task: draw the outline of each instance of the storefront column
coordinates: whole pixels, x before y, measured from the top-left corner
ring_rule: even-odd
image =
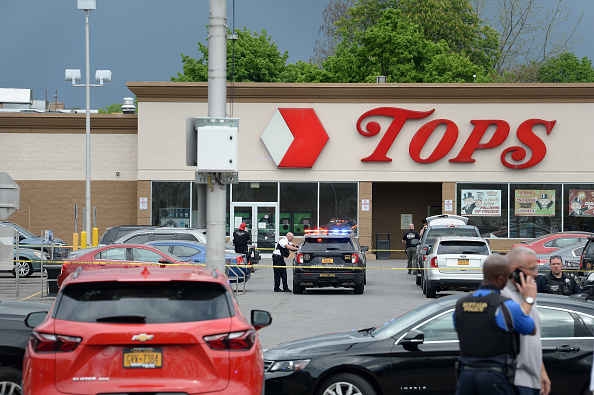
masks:
[[[137,214],[137,225],[151,225],[151,180],[142,180],[137,182],[137,200],[136,204]],[[146,198],[146,205],[144,205],[145,200]]]
[[[442,214],[456,214],[456,182],[443,182],[442,185]],[[452,200],[451,210],[446,211],[446,200]]]
[[[358,204],[359,220],[358,224],[359,240],[360,245],[367,246],[371,249],[373,245],[372,228],[372,214],[373,210],[372,189],[373,182],[359,182],[359,202]],[[363,206],[362,202],[365,200],[369,202],[368,211],[363,211]],[[375,253],[368,253],[367,256],[370,259],[375,259]],[[365,208],[367,208],[366,204]]]

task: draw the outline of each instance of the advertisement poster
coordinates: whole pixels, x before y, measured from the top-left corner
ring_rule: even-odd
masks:
[[[474,216],[501,216],[501,190],[467,190],[461,190],[462,195],[461,210],[461,215]]]
[[[568,204],[570,216],[594,216],[594,190],[577,190],[569,189],[569,200]]]
[[[515,216],[555,216],[555,190],[515,190]]]

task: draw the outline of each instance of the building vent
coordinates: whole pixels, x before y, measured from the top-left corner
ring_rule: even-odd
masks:
[[[124,98],[123,97],[122,113],[125,114],[134,114],[136,110],[136,108],[134,104],[133,98],[128,97]]]

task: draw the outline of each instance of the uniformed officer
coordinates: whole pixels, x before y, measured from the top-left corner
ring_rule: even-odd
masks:
[[[549,264],[551,269],[549,273],[539,277],[537,281],[537,288],[538,292],[565,295],[569,295],[581,293],[581,289],[573,277],[563,273],[563,262],[561,256],[557,255],[551,255]]]
[[[483,271],[484,278],[478,290],[472,294],[462,298],[457,302],[454,317],[454,325],[458,334],[461,355],[458,365],[458,380],[456,390],[456,395],[482,395],[499,394],[514,395],[513,376],[515,369],[515,358],[519,351],[519,334],[530,335],[535,334],[535,322],[529,315],[530,305],[522,306],[511,300],[500,295],[500,290],[506,286],[512,269],[504,256],[492,255],[484,262]],[[536,283],[528,283],[522,275],[520,286],[525,296],[534,298],[536,294]]]

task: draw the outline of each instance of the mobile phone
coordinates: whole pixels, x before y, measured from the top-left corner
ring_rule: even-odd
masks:
[[[520,284],[521,283],[520,276],[521,270],[517,268],[510,274],[510,279],[513,279],[516,283]]]

